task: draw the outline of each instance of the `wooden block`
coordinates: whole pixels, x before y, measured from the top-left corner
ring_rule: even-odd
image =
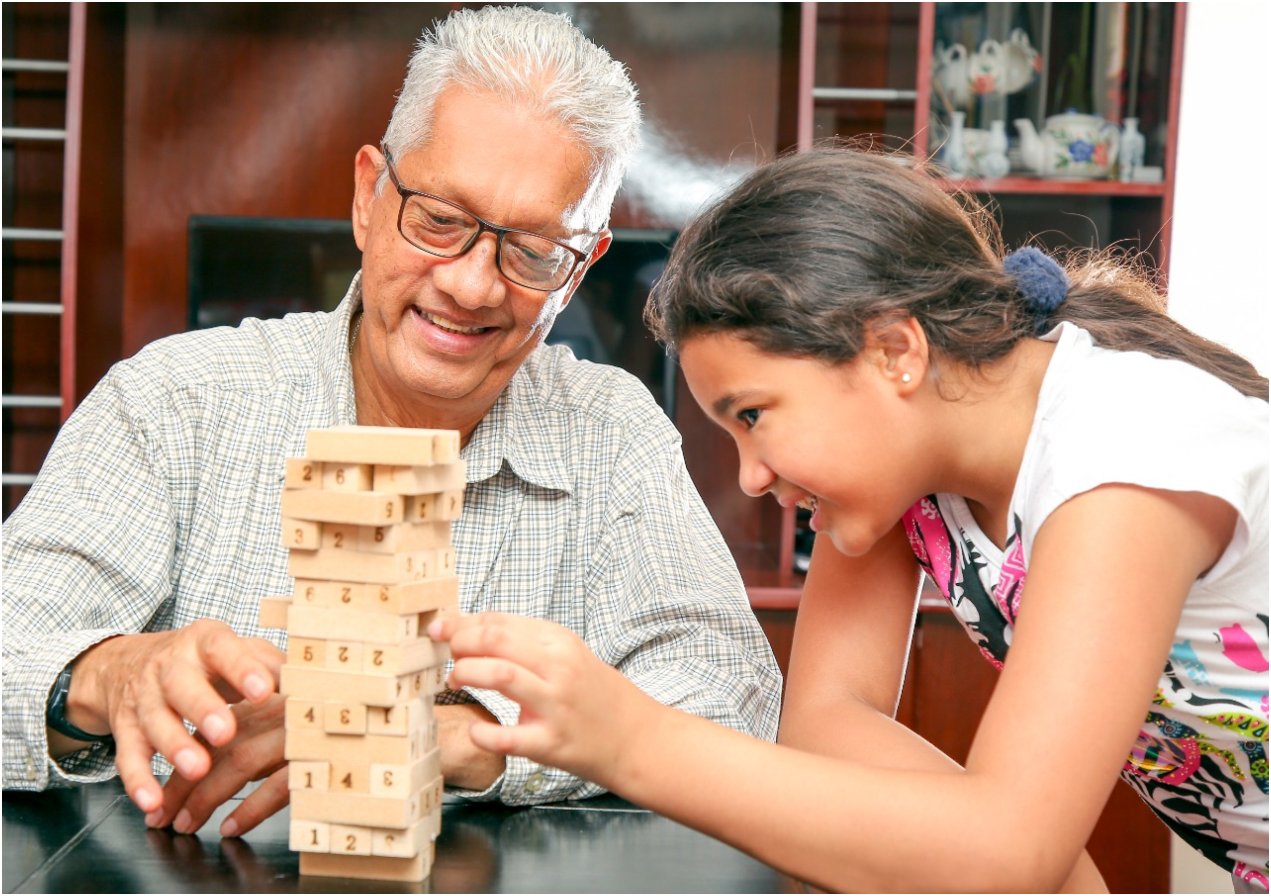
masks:
[[[351,856],[329,853],[301,852],[299,856],[299,873],[304,876],[343,878],[367,880],[388,880],[404,882],[422,882],[428,877],[432,866],[432,844],[413,858],[371,856]]]
[[[329,701],[324,703],[323,710],[323,729],[326,733],[349,735],[361,735],[367,733],[367,706],[360,704]]]
[[[421,637],[393,645],[366,644],[362,656],[362,670],[368,673],[398,675],[444,664],[450,657],[448,644],[434,642],[426,637]]]
[[[342,672],[334,670],[303,667],[288,663],[282,666],[278,691],[286,696],[307,698],[318,693],[337,701],[364,704],[368,706],[390,706],[423,693],[413,673],[395,677]]]
[[[393,706],[379,707],[368,707],[367,724],[367,734],[388,734],[405,735],[410,731],[426,727],[426,719],[432,715],[432,706],[422,698],[415,698]]]
[[[288,457],[285,462],[284,488],[289,490],[302,489],[318,489],[322,487],[322,464],[307,458]]]
[[[461,450],[460,435],[457,430],[438,430],[434,436],[434,463],[441,464],[453,463],[459,460]]]
[[[438,521],[452,521],[458,519],[461,514],[463,505],[463,490],[448,490],[437,494],[406,496],[404,500],[404,520],[411,522]]]
[[[281,513],[283,517],[313,521],[365,525],[382,525],[400,522],[404,519],[404,504],[402,496],[369,491],[361,492],[345,492],[318,490],[283,490],[281,501]]]
[[[409,614],[437,610],[458,611],[459,585],[457,576],[449,574],[411,582],[379,587],[369,592],[372,608],[394,614]]]
[[[377,797],[366,794],[296,790],[291,792],[291,817],[383,828],[405,829],[423,817],[426,811],[423,807],[424,795],[416,794],[404,799]]]
[[[298,729],[306,729],[318,731],[323,730],[324,723],[322,701],[301,697],[291,696],[286,699],[285,704],[284,724],[287,730]]]
[[[445,669],[443,665],[437,665],[413,673],[411,687],[411,696],[433,696],[445,688]]]
[[[292,550],[315,550],[320,546],[322,538],[322,523],[283,517],[281,528],[281,545],[285,548]]]
[[[341,607],[380,611],[396,615],[403,615],[438,610],[456,611],[458,607],[459,584],[456,576],[448,575],[404,583],[376,584],[296,578],[294,603],[318,606]]]
[[[291,637],[339,640],[343,643],[355,641],[379,644],[396,644],[418,636],[419,614],[399,615],[368,610],[298,604],[291,607],[288,617],[288,630]]]
[[[379,828],[371,829],[372,839],[371,854],[379,856],[395,856],[405,858],[411,857],[423,852],[439,831],[440,812],[431,812],[422,819],[404,830],[385,829]]]
[[[289,845],[292,850],[302,852],[325,853],[330,852],[330,831],[331,825],[327,822],[293,819],[290,823]]]
[[[451,525],[448,521],[403,523],[388,526],[374,527],[358,527],[357,550],[373,553],[388,553],[411,552],[432,548],[452,548]]]
[[[329,783],[331,775],[331,766],[329,762],[323,761],[294,761],[289,763],[288,778],[288,784],[289,790],[309,790],[325,792],[329,789]]]
[[[340,491],[347,492],[372,491],[372,476],[373,466],[369,464],[347,463],[323,463],[322,480],[322,489],[329,491]]]
[[[312,460],[395,465],[429,465],[434,463],[436,436],[451,431],[393,427],[357,426],[339,426],[307,432],[306,455]],[[443,449],[449,454],[452,443],[457,444],[457,432],[448,437]],[[457,449],[452,452],[457,456]]]
[[[372,735],[352,736],[307,730],[286,730],[283,757],[288,760],[329,761],[333,766],[340,763],[358,763],[368,766],[373,763],[398,764],[410,764],[425,755],[423,747],[427,737],[425,732],[413,733],[407,736],[387,735]]]
[[[349,762],[335,762],[331,764],[330,792],[339,793],[370,793],[371,775],[372,764],[365,764]],[[399,794],[404,797],[409,794]]]
[[[422,758],[410,764],[390,763],[372,763],[369,767],[369,790],[372,795],[404,797],[421,790],[441,774],[439,748],[434,748],[426,753]]]
[[[293,601],[299,604],[333,607],[369,606],[375,599],[375,590],[378,586],[361,583],[342,582],[317,579],[309,579],[296,577]],[[360,596],[363,591],[366,595]]]
[[[360,532],[364,529],[369,529],[374,527],[364,527],[350,524],[334,523],[326,523],[323,529],[320,547],[328,551],[347,550],[355,551],[360,549]]]
[[[321,668],[326,667],[326,656],[327,644],[325,640],[301,637],[289,633],[288,643],[286,656],[287,662],[299,666],[309,666]]]
[[[326,641],[326,668],[348,671],[362,671],[364,660],[364,649],[369,646],[357,641]],[[378,671],[373,668],[365,671]],[[403,672],[412,670],[402,670]]]
[[[452,463],[440,463],[430,466],[409,466],[375,465],[373,473],[373,490],[409,495],[431,494],[454,489],[462,489],[466,484],[466,466],[464,461],[458,460]]]
[[[288,555],[288,573],[296,578],[337,580],[381,584],[397,583],[453,573],[454,569],[453,553],[452,549],[434,549],[395,554],[384,554],[332,549],[324,547],[314,551],[292,552]]]
[[[258,614],[258,624],[264,628],[287,628],[288,612],[291,602],[290,597],[265,597],[260,599]]]
[[[370,856],[372,839],[370,827],[332,823],[330,827],[330,833],[331,855],[341,855]]]

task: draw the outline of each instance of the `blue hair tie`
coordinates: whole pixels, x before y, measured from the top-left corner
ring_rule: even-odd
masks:
[[[1066,298],[1070,285],[1069,280],[1063,268],[1052,258],[1037,248],[1029,246],[1015,250],[1003,260],[1003,270],[1014,277],[1018,291],[1023,298],[1025,305],[1035,316],[1039,328],[1043,326],[1051,314]]]

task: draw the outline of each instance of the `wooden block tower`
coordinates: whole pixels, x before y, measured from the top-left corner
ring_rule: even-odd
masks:
[[[288,646],[279,689],[285,696],[285,757],[288,761],[291,811],[290,847],[300,853],[300,874],[420,882],[428,876],[441,817],[442,782],[432,697],[442,686],[448,647],[433,643],[423,632],[435,614],[457,610],[458,590],[450,526],[462,509],[465,474],[457,431],[351,426],[309,431],[304,458],[288,458],[282,503],[282,537],[296,589],[292,596],[264,598],[260,613],[261,626],[287,628]]]

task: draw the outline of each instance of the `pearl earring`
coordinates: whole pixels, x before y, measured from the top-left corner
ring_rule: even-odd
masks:
[[[904,372],[901,377],[901,382],[908,385],[912,380],[912,375],[908,372]]]

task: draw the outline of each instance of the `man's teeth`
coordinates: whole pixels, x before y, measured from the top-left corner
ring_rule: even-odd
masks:
[[[461,326],[445,318],[432,314],[425,315],[429,321],[440,328],[453,332],[464,334],[476,334],[481,332],[485,329],[481,327],[467,327]]]

